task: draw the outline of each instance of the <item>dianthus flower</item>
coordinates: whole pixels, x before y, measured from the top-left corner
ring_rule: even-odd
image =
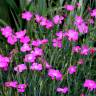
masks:
[[[22,47],[21,45],[20,51],[23,52],[30,51],[31,49],[30,45],[26,43],[24,43]]]
[[[88,55],[89,51],[89,49],[87,45],[82,45],[80,54],[83,55]]]
[[[41,45],[41,40],[37,39],[38,40],[33,40],[32,43],[33,46],[38,47]]]
[[[42,64],[34,63],[30,66],[31,71],[32,70],[41,71],[42,69]]]
[[[42,44],[44,44],[48,43],[48,39],[41,39],[43,40],[38,39],[37,40],[33,40],[32,43],[33,46],[38,47]]]
[[[53,22],[49,20],[46,21],[46,26],[44,26],[48,29],[51,29],[53,26]]]
[[[86,87],[91,91],[94,89],[96,89],[96,82],[92,80],[88,79],[86,79],[83,85],[85,87]]]
[[[52,40],[53,44],[53,48],[54,47],[62,48],[62,40],[57,38]]]
[[[33,51],[31,53],[35,55],[36,56],[42,56],[43,54],[43,50],[40,48],[35,47]]]
[[[65,34],[61,31],[60,31],[56,33],[56,35],[59,39],[63,39],[64,35]]]
[[[30,41],[30,40],[29,36],[25,36],[21,38],[20,37],[20,42],[23,43],[29,43]]]
[[[70,66],[68,69],[68,73],[71,74],[76,73],[77,69],[77,67],[75,66]]]
[[[80,46],[75,46],[72,48],[72,52],[75,53],[79,53],[81,49]]]
[[[30,62],[30,63],[35,61],[36,57],[34,54],[30,53],[30,54],[25,55],[24,62]]]
[[[14,45],[17,41],[17,39],[15,35],[12,35],[7,38],[7,42],[11,45]]]
[[[83,20],[81,16],[76,16],[75,19],[75,23],[77,26],[83,23]]]
[[[90,54],[94,54],[96,51],[96,50],[93,46],[93,48],[90,48]]]
[[[8,57],[3,57],[5,56],[0,55],[0,68],[5,69],[7,68],[10,61]]]
[[[40,23],[41,19],[42,19],[40,15],[36,14],[35,17],[36,22],[39,23]]]
[[[77,27],[80,33],[88,33],[88,26],[84,23],[81,24],[77,26]]]
[[[68,30],[68,32],[66,33],[66,37],[67,36],[69,41],[77,41],[78,39],[78,32],[72,29]]]
[[[33,15],[32,14],[30,11],[26,11],[22,13],[22,19],[24,19],[28,21],[30,21]]]
[[[18,73],[20,73],[27,69],[27,66],[24,64],[21,64],[17,65],[15,68],[14,66],[14,70]]]
[[[96,9],[93,9],[91,13],[91,15],[92,17],[96,17]]]
[[[68,93],[69,90],[68,87],[63,87],[65,88],[57,88],[57,92],[65,94]]]
[[[48,39],[42,39],[41,42],[41,44],[45,44],[48,43]]]
[[[75,7],[72,5],[67,4],[63,7],[68,11],[73,11]]]
[[[53,20],[54,24],[61,24],[62,22],[63,19],[64,21],[64,17],[62,16],[57,15],[53,17]]]
[[[62,80],[63,78],[63,77],[62,73],[58,70],[53,69],[49,69],[48,72],[48,76],[50,76],[52,80],[56,79],[57,80]]]
[[[4,85],[7,87],[16,88],[18,83],[17,81],[8,81],[7,83],[6,81]]]
[[[22,30],[20,31],[15,33],[17,38],[21,39],[21,38],[25,36],[26,32],[26,30]]]
[[[45,26],[47,22],[47,18],[46,18],[42,16],[41,17],[40,25],[43,26]]]
[[[27,86],[26,84],[18,84],[17,87],[18,92],[22,93],[23,91],[24,93]]]
[[[6,37],[7,38],[12,35],[12,31],[13,31],[11,27],[10,26],[6,26],[2,28],[1,29],[2,35]]]
[[[83,59],[79,59],[77,63],[81,65],[84,64],[84,60]]]

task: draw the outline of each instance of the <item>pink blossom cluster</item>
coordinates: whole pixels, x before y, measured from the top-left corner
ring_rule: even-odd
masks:
[[[48,76],[50,76],[52,80],[56,79],[57,80],[62,80],[63,78],[63,77],[62,73],[58,70],[53,69],[49,69],[48,72]]]
[[[62,41],[65,36],[65,33],[62,31],[60,31],[56,33],[57,38],[55,38],[51,41],[54,43],[51,44],[55,47],[62,48]]]
[[[10,26],[6,26],[2,28],[1,27],[1,32],[4,37],[6,38],[8,43],[12,45],[13,45],[17,42],[17,38],[16,37],[13,33],[13,31],[11,27]]]
[[[47,68],[47,76],[51,78],[53,80],[62,81],[64,76],[62,72],[58,69],[53,68],[53,66],[49,64],[45,58],[44,57],[44,51],[42,47],[42,45],[44,45],[48,43],[48,39],[36,39],[31,41],[30,37],[26,35],[27,31],[26,29],[17,31],[18,32],[14,32],[10,26],[6,26],[0,29],[0,30],[2,34],[7,40],[8,43],[12,45],[16,45],[14,44],[19,41],[21,45],[20,48],[20,52],[24,52],[26,53],[24,56],[23,63],[17,64],[19,65],[14,66],[14,71],[16,71],[18,75],[19,74],[29,69],[32,71],[36,71],[40,72],[43,70],[43,66],[46,70]],[[84,21],[81,16],[77,16],[76,15],[74,24],[75,24],[78,30],[77,32],[75,29],[67,29],[67,31],[66,32],[60,31],[55,33],[55,36],[57,37],[52,39],[52,43],[53,47],[55,47],[62,48],[63,44],[62,43],[64,38],[66,37],[68,40],[73,42],[73,43],[78,41],[79,35],[79,33],[88,33],[88,27],[86,23]],[[64,17],[63,16],[55,15],[52,20],[50,20],[45,17],[41,16],[37,14],[35,16],[35,21],[40,25],[48,29],[50,29],[54,27],[54,25],[61,24],[63,23]],[[85,55],[85,56],[89,54],[89,51],[92,55],[96,50],[95,49],[91,49],[86,45],[82,45],[80,46],[76,46],[72,47],[72,52],[74,53],[78,53],[81,55]],[[25,90],[27,86],[27,84],[20,84],[16,81],[9,81],[4,83],[4,85],[7,87],[16,88],[18,92],[25,92]],[[10,61],[9,57],[6,57],[2,55],[0,55],[0,69],[7,70],[9,65]],[[86,79],[83,85],[83,87],[85,87],[92,91],[92,90],[96,89],[96,82],[92,80]],[[22,13],[22,19],[26,19],[24,20],[29,21],[32,19],[33,15],[30,11],[26,11]],[[71,65],[71,63],[67,70],[68,74],[70,74],[71,75],[76,73],[77,71],[78,65]],[[69,92],[69,88],[67,87],[58,87],[56,90],[57,92],[62,93],[64,94]],[[75,8],[75,6],[66,4],[64,7],[67,11],[73,11]],[[80,65],[84,63],[84,59],[80,58],[77,63],[78,64]],[[91,16],[96,17],[96,9],[95,9],[93,10],[92,11]],[[27,63],[30,65],[29,67],[27,64]]]
[[[37,14],[36,13],[35,18],[36,22],[40,24],[40,25],[45,27],[45,28],[49,29],[53,28],[54,24],[57,24],[55,25],[60,24],[61,24],[64,19],[64,17],[62,16],[57,15],[53,17],[53,20],[49,20],[45,17],[41,16]]]
[[[48,39],[41,39],[43,40],[38,39],[37,40],[33,40],[32,43],[32,44],[34,47],[38,47],[43,44],[47,44],[48,43]]]
[[[83,33],[88,33],[88,27],[86,23],[84,21],[81,16],[76,16],[75,19],[75,24],[79,31],[79,32],[85,34]]]
[[[35,18],[36,22],[42,26],[48,29],[51,29],[53,27],[53,23],[50,19],[49,21],[46,17],[41,16],[37,14],[36,13]]]
[[[82,45],[81,47],[79,46],[75,46],[72,48],[72,52],[75,53],[80,53],[82,55],[88,55],[89,51],[90,51],[88,46],[86,45]]]
[[[16,88],[18,92],[22,93],[23,91],[24,93],[27,86],[27,84],[18,84],[18,82],[16,81],[7,81],[9,82],[5,82],[4,86],[5,84],[5,87]]]
[[[30,42],[30,38],[27,36],[26,35],[26,30],[21,30],[17,32],[14,33],[11,27],[10,26],[6,26],[2,28],[1,27],[1,32],[3,36],[7,39],[7,41],[10,45],[14,45],[16,42],[20,40],[21,43],[25,44],[25,43],[29,43]],[[25,45],[24,45],[25,48],[27,46]],[[23,51],[22,49],[21,51]],[[29,49],[30,48],[28,48],[28,49]],[[27,45],[28,46],[28,44]]]

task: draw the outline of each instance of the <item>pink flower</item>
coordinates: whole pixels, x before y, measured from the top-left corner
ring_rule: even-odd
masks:
[[[31,49],[30,45],[26,43],[24,44],[23,45],[20,49],[21,52],[24,52],[32,50]]]
[[[75,24],[78,29],[80,33],[88,33],[88,27],[84,21],[81,16],[76,16],[75,19]]]
[[[62,48],[62,40],[57,38],[52,40],[54,48],[55,47]]]
[[[44,17],[41,17],[40,25],[43,26],[45,26],[47,21],[48,20]]]
[[[15,71],[19,73],[20,73],[27,69],[27,66],[24,64],[20,64],[15,67],[14,68]]]
[[[76,16],[75,19],[75,23],[77,26],[83,23],[84,22],[81,16]]]
[[[76,73],[77,69],[77,67],[75,66],[70,66],[68,69],[69,74],[71,74]]]
[[[5,85],[7,87],[9,87],[16,88],[18,83],[17,81],[8,81],[10,82],[5,82],[4,86]]]
[[[71,41],[77,41],[78,39],[78,32],[74,31],[76,30],[71,29],[69,30],[68,31],[66,34],[68,36],[68,40]]]
[[[79,59],[79,61],[77,63],[81,65],[84,64],[84,60],[83,59]]]
[[[63,77],[62,73],[58,70],[53,69],[49,69],[48,72],[48,76],[50,76],[52,80],[56,79],[57,80],[62,80],[63,78]]]
[[[26,84],[19,84],[17,87],[18,92],[22,93],[23,91],[24,93],[27,86]]]
[[[80,33],[88,33],[88,26],[84,23],[81,24],[77,26],[77,27]]]
[[[41,16],[37,14],[36,13],[35,18],[36,22],[39,23],[40,23],[41,19]]]
[[[94,20],[92,19],[88,19],[88,21],[90,24],[94,24]]]
[[[34,51],[30,52],[36,56],[42,56],[43,54],[43,50],[40,48],[36,48],[38,47],[34,48]]]
[[[41,44],[45,44],[48,43],[48,39],[43,39],[42,41],[41,39]]]
[[[89,51],[89,49],[87,45],[82,45],[80,54],[83,55],[88,55]]]
[[[33,46],[38,47],[42,44],[44,44],[48,43],[48,39],[41,39],[43,40],[36,39],[38,40],[33,40],[32,43]]]
[[[66,94],[66,92],[67,94],[69,90],[68,87],[63,87],[65,88],[57,88],[57,92]]]
[[[26,32],[26,30],[22,30],[20,31],[15,33],[17,38],[21,39],[21,38],[25,36]]]
[[[6,37],[7,38],[12,35],[12,31],[13,31],[11,27],[10,26],[6,26],[3,28],[1,28],[2,35]]]
[[[8,63],[4,62],[0,62],[0,68],[3,68],[1,69],[6,68],[8,67]]]
[[[30,68],[31,70],[35,70],[40,71],[42,70],[42,64],[34,63],[33,63]]]
[[[62,16],[57,15],[53,17],[53,20],[54,24],[61,24],[62,22],[63,19],[64,21],[64,17]]]
[[[96,89],[96,82],[92,80],[88,79],[86,79],[83,85],[85,87],[86,87],[91,91],[94,89]]]
[[[45,65],[46,69],[49,69],[53,67],[47,62],[45,62]]]
[[[46,26],[44,26],[48,29],[51,29],[53,26],[53,22],[49,20],[46,21]]]
[[[24,62],[30,62],[30,63],[34,62],[36,58],[34,54],[27,54],[26,56],[25,54]]]
[[[0,68],[5,69],[7,69],[8,66],[10,61],[8,57],[3,57],[5,56],[0,55]]]
[[[72,48],[72,52],[75,53],[79,53],[81,49],[80,46],[75,46]]]
[[[26,11],[22,13],[22,19],[24,19],[28,21],[30,21],[33,15],[32,14],[30,11]]]
[[[17,41],[17,39],[15,35],[12,35],[7,38],[7,42],[11,45],[14,45]]]
[[[92,9],[91,15],[92,17],[96,17],[96,9],[94,9],[93,11]]]
[[[41,45],[41,40],[37,39],[38,40],[33,40],[32,43],[33,46],[37,47]]]
[[[65,34],[61,31],[60,31],[56,33],[56,37],[57,35],[59,39],[63,39],[64,35]]]
[[[73,11],[75,7],[73,5],[69,5],[67,4],[63,7],[68,11]]]
[[[30,40],[29,36],[25,36],[21,38],[20,37],[20,42],[23,43],[29,43],[30,41]]]

